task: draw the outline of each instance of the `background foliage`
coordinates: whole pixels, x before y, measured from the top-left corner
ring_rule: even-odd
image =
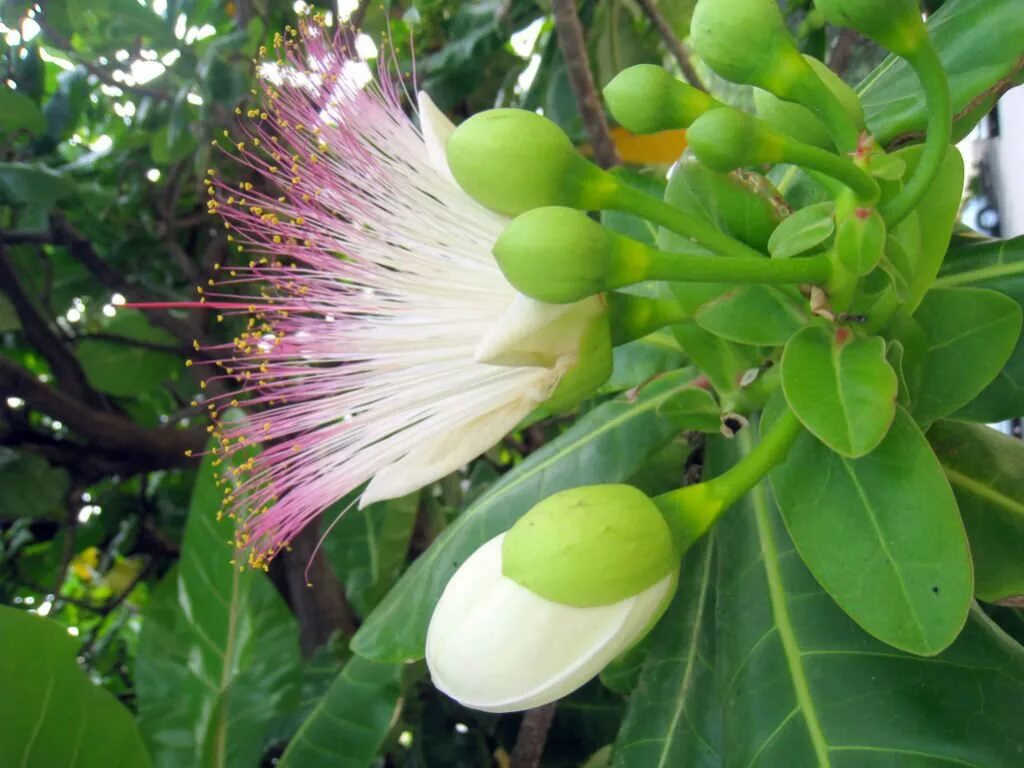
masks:
[[[187,300],[229,253],[220,227],[205,212],[204,176],[209,167],[236,174],[211,145],[250,97],[254,55],[302,7],[270,0],[45,0],[4,0],[4,81],[0,94],[0,586],[0,756],[42,765],[167,766],[477,766],[521,761],[529,745],[519,717],[468,712],[433,690],[418,659],[430,610],[454,564],[542,497],[573,484],[627,480],[654,494],[675,486],[699,464],[702,437],[677,438],[680,429],[702,429],[701,404],[678,399],[693,374],[685,369],[629,393],[656,372],[683,364],[682,351],[666,332],[617,350],[615,376],[575,421],[551,418],[521,430],[457,476],[408,497],[345,515],[313,557],[318,531],[310,530],[266,573],[233,567],[230,524],[213,518],[219,499],[209,465],[190,458],[208,439],[203,409],[191,402],[223,391],[193,346],[231,339],[214,312],[124,309],[123,302]],[[1009,639],[977,608],[964,636],[940,663],[900,656],[861,635],[827,598],[797,558],[773,504],[762,491],[751,496],[684,564],[685,589],[642,650],[557,706],[542,765],[715,766],[796,753],[871,754],[988,766],[1019,765],[1024,659],[1000,652]],[[543,0],[423,1],[349,7],[371,42],[389,39],[397,66],[456,120],[492,105],[540,108],[582,145],[589,141],[553,28],[551,9]],[[1015,1],[951,2],[939,31],[964,133],[1020,71],[1020,51],[991,43],[1024,35]],[[969,527],[993,508],[1005,532],[980,526],[997,543],[1019,535],[1021,445],[960,423],[942,422],[930,437],[949,470]],[[577,5],[597,86],[628,65],[649,62],[681,67],[663,29],[685,38],[694,0],[585,0]],[[872,44],[821,28],[801,0],[783,3],[801,46],[858,83],[882,58]],[[870,127],[884,140],[897,142],[921,128],[907,71],[886,64],[871,77],[864,97]],[[1024,412],[1021,348],[1003,380],[966,407],[986,419]],[[1024,592],[1010,547],[978,574],[979,596],[996,600]],[[1022,259],[1020,242],[992,252],[970,248],[943,269],[951,278],[970,265]],[[622,157],[658,161],[664,150],[614,132]],[[805,678],[791,679],[794,632],[813,636]],[[968,745],[950,738],[974,706],[986,711]],[[694,62],[700,77],[735,103],[750,99]],[[1005,607],[991,613],[1010,632],[1024,637],[1024,620]],[[881,693],[864,681],[890,676],[898,690]],[[608,225],[636,233],[636,222],[611,216]],[[971,457],[942,447],[977,444]],[[664,173],[635,177],[656,189]],[[729,450],[711,440],[711,462]]]

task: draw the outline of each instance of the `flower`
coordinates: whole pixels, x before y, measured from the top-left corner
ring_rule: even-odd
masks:
[[[261,67],[264,107],[250,110],[236,146],[238,159],[261,181],[232,186],[210,172],[210,209],[222,216],[233,243],[257,256],[244,267],[223,267],[228,276],[202,295],[206,306],[249,315],[245,331],[224,352],[219,377],[241,382],[239,392],[209,403],[214,419],[242,393],[251,412],[247,420],[217,424],[221,455],[264,442],[260,454],[243,462],[225,494],[226,512],[244,519],[239,542],[260,567],[328,505],[365,485],[360,505],[404,495],[452,472],[494,445],[531,411],[554,395],[570,397],[599,384],[611,367],[606,316],[601,298],[553,308],[518,295],[503,277],[490,252],[507,220],[476,203],[457,186],[446,165],[443,142],[454,127],[422,92],[418,98],[419,128],[402,110],[400,89],[383,74],[375,80],[342,32],[331,33],[317,20],[307,19],[276,41],[277,60]],[[587,350],[595,352],[594,364],[576,365]]]
[[[639,641],[659,618],[675,590],[679,560],[668,525],[652,502],[637,489],[622,485],[596,485],[556,493],[529,510],[510,531],[488,540],[461,565],[448,583],[432,615],[426,641],[426,660],[435,686],[467,707],[490,712],[506,712],[532,708],[565,696],[588,681],[617,656]]]

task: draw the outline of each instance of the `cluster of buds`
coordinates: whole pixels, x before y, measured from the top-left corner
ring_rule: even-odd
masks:
[[[799,54],[774,0],[699,0],[693,16],[691,46],[719,76],[755,87],[758,117],[733,108],[647,64],[624,71],[604,89],[615,120],[637,134],[686,128],[692,161],[713,176],[723,196],[753,194],[725,173],[766,164],[798,165],[829,190],[834,200],[820,214],[832,222],[821,239],[801,249],[770,248],[763,238],[743,236],[638,190],[582,157],[554,122],[525,110],[499,109],[477,114],[456,128],[421,93],[418,127],[406,117],[387,75],[361,77],[343,37],[332,38],[314,21],[282,38],[277,68],[266,76],[266,101],[238,149],[248,168],[278,186],[279,193],[232,189],[213,179],[214,203],[239,245],[264,254],[224,282],[261,285],[257,296],[239,301],[236,292],[208,291],[206,300],[225,311],[256,315],[228,363],[260,413],[219,430],[225,452],[256,442],[272,440],[230,491],[229,511],[242,519],[242,542],[261,565],[330,503],[361,488],[361,504],[406,494],[453,471],[490,448],[536,408],[564,409],[591,395],[611,372],[611,347],[689,317],[686,305],[617,291],[647,281],[778,285],[812,297],[811,315],[859,312],[870,296],[876,322],[900,307],[864,289],[879,266],[887,232],[906,216],[935,174],[949,138],[938,128],[908,179],[869,138],[856,94],[818,62]],[[647,634],[674,594],[681,557],[717,516],[782,459],[803,422],[786,413],[744,462],[723,476],[652,499],[628,485],[598,485],[556,493],[524,514],[511,530],[483,544],[454,574],[433,612],[425,652],[435,685],[466,705],[493,712],[535,707],[573,691]],[[905,0],[815,0],[826,18],[869,35],[911,61],[935,110],[948,112],[948,94],[915,3]],[[633,213],[674,236],[669,251],[609,231],[588,214],[611,210]]]

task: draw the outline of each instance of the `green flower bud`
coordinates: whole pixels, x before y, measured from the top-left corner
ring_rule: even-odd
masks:
[[[754,88],[754,103],[758,116],[772,127],[804,143],[826,149],[833,149],[833,141],[826,126],[817,115],[802,105],[782,100],[764,89]],[[816,58],[805,55],[803,59],[834,95],[854,125],[862,129],[864,125],[863,109],[854,91],[831,70]]]
[[[518,109],[494,109],[474,115],[455,129],[447,143],[447,156],[450,169],[457,182],[471,196],[486,207],[503,214],[513,216],[541,206],[560,205],[588,209],[600,208],[617,186],[614,178],[580,156],[565,133],[554,122],[532,112]]]
[[[538,503],[509,530],[502,545],[502,574],[541,597],[560,603],[580,607],[608,605],[638,594],[662,580],[678,568],[679,557],[674,548],[671,531],[655,503],[641,491],[628,485],[611,484],[580,487],[559,492]]]
[[[659,66],[651,64],[640,64],[628,68],[616,75],[603,89],[605,100],[612,115],[623,127],[637,134],[648,134],[666,130],[686,128],[703,113],[722,104],[706,93],[681,81]]]
[[[715,72],[734,82],[755,85],[780,95],[780,91],[788,91],[788,81],[795,76],[802,76],[807,68],[787,29],[776,0],[698,0],[691,19],[690,42],[694,49]]]
[[[801,55],[790,35],[775,0],[698,0],[691,24],[691,42],[696,50],[715,71],[732,81],[757,86],[785,100],[798,102],[809,108],[824,121],[835,144],[844,152],[853,151],[856,145],[858,127],[851,122],[840,102]]]
[[[580,211],[563,207],[545,207],[528,211],[512,221],[498,238],[493,250],[499,266],[509,281],[517,290],[539,301],[558,304],[572,302],[612,288],[620,287],[644,279],[647,260],[645,246],[611,232]]]
[[[898,55],[906,57],[916,52],[927,35],[917,0],[815,0],[815,4],[829,22],[835,25],[849,27],[880,43]]]
[[[713,170],[724,173],[740,167],[769,163],[781,162],[784,158],[785,137],[770,128],[766,123],[738,110],[729,108],[714,110],[705,114],[693,123],[687,133],[689,147],[702,163]]]

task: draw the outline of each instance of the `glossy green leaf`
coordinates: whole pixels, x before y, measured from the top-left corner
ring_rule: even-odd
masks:
[[[46,123],[43,115],[38,106],[27,96],[4,85],[0,90],[0,132],[14,132],[23,131],[32,136],[40,135],[46,128]]]
[[[868,453],[882,441],[894,417],[898,383],[895,373],[885,357],[885,342],[877,337],[858,339],[846,328],[833,331],[814,325],[801,331],[786,344],[781,363],[781,380],[787,401],[805,427],[832,449],[846,456],[856,457]]]
[[[1024,236],[1007,240],[972,239],[951,249],[943,265],[937,285],[943,287],[976,287],[997,290],[1013,298],[1020,306],[1024,307]],[[994,422],[1019,416],[1024,413],[1024,335],[1022,333],[1009,360],[992,383],[979,395],[956,413],[956,417],[985,422]]]
[[[804,254],[826,242],[835,230],[834,205],[830,200],[800,209],[783,220],[773,232],[767,244],[768,251],[773,258],[788,258]]]
[[[70,482],[68,474],[65,470],[51,466],[44,458],[32,453],[15,451],[5,447],[0,447],[0,519],[8,520],[21,517],[34,518],[58,518],[65,513]]]
[[[715,768],[721,765],[720,713],[714,664],[715,601],[714,540],[713,535],[690,549],[684,558],[680,580],[681,587],[665,615],[653,632],[637,684],[632,693],[613,751],[613,768]]]
[[[949,78],[953,107],[956,117],[955,135],[961,138],[991,108],[993,96],[1021,73],[1022,57],[1020,42],[1024,35],[1024,18],[1018,0],[948,0],[927,21],[928,30]],[[929,117],[917,78],[906,62],[891,55],[870,74],[858,88],[869,129],[880,142],[887,144],[895,138],[922,132]]]
[[[763,346],[781,346],[807,323],[808,315],[804,308],[806,303],[790,292],[774,286],[750,284],[736,287],[705,303],[696,311],[695,320],[701,328],[723,338],[738,343]]]
[[[373,504],[363,509],[350,509],[330,528],[323,541],[323,550],[345,588],[348,598],[360,616],[366,615],[380,600],[397,579],[404,566],[415,521],[420,497],[417,492],[409,496]],[[331,520],[351,504],[351,498],[345,498],[325,513],[325,520]]]
[[[124,342],[98,338],[85,338],[76,345],[75,353],[90,383],[99,390],[110,394],[127,397],[136,396],[154,388],[184,369],[184,359],[179,355],[132,344],[132,340],[148,344],[178,346],[178,340],[165,331],[151,325],[140,311],[121,309],[104,327],[104,332],[124,339]]]
[[[720,428],[721,407],[708,390],[696,387],[690,387],[680,391],[663,401],[657,410],[658,415],[669,421],[680,430],[693,430],[717,433]]]
[[[797,440],[784,463],[771,472],[772,487],[786,526],[805,564],[829,595],[865,630],[889,645],[917,654],[932,655],[948,647],[962,628],[973,594],[970,552],[954,496],[930,447],[910,417],[901,408],[885,439],[871,453],[854,460],[837,455],[805,432]]]
[[[721,393],[731,392],[737,390],[744,372],[761,364],[765,355],[756,347],[751,345],[743,345],[729,341],[702,328],[695,322],[689,321],[671,326],[671,331],[689,360],[707,377],[717,391]],[[673,284],[673,293],[679,297],[676,287],[680,284]]]
[[[295,704],[298,694],[299,656],[296,622],[264,572],[235,564],[233,520],[216,518],[222,494],[212,456],[207,456],[199,471],[193,492],[178,569],[161,583],[145,613],[136,670],[140,724],[157,766],[193,765],[202,768],[244,768],[258,764],[266,745],[267,730],[273,720]]]
[[[995,291],[973,288],[942,288],[928,291],[913,317],[923,331],[926,341],[917,390],[911,394],[913,415],[921,424],[929,424],[937,418],[950,414],[976,397],[997,375],[1007,361],[1021,336],[1022,314],[1020,306],[1012,299]]]
[[[631,476],[648,457],[677,436],[678,429],[657,414],[658,408],[673,395],[690,386],[691,373],[679,372],[662,377],[642,389],[636,396],[605,403],[578,420],[574,426],[523,461],[459,516],[434,542],[428,551],[418,558],[361,627],[353,640],[353,649],[362,656],[381,661],[413,660],[422,657],[429,616],[447,581],[462,562],[483,543],[508,528],[537,502],[559,490],[587,484],[619,482]]]
[[[11,201],[45,209],[52,207],[58,201],[74,192],[74,185],[67,177],[45,166],[22,163],[0,162],[0,194]]]
[[[637,386],[665,371],[680,368],[686,360],[682,350],[670,332],[663,330],[614,348],[613,353],[613,373],[601,388],[601,392],[617,392]]]
[[[147,768],[152,765],[131,714],[111,693],[93,684],[76,662],[80,644],[60,624],[7,606],[0,606],[0,635],[3,639],[3,652],[0,656],[0,754],[4,766],[27,768]]]
[[[402,701],[402,665],[374,662],[355,656],[349,660],[317,706],[296,732],[277,765],[281,768],[362,768],[371,765],[398,714]]]
[[[928,437],[941,462],[957,498],[972,549],[975,573],[975,592],[979,598],[991,602],[1024,596],[1024,461],[1024,443],[984,426],[952,421],[939,421],[928,431]]]
[[[896,260],[893,246],[888,247],[889,260],[898,268],[901,283],[906,285],[903,301],[906,311],[913,311],[934,283],[950,241],[950,234],[958,215],[964,187],[964,164],[958,150],[951,146],[944,157],[936,177],[911,214],[890,233],[901,249],[902,259]],[[906,161],[908,175],[916,169],[922,150],[921,144],[898,150],[893,156]],[[888,189],[891,194],[898,186],[892,185]]]
[[[718,555],[716,664],[723,705],[723,766],[826,768],[881,768],[891,766],[975,766],[987,768],[1017,768],[1024,746],[1024,736],[1019,725],[1024,713],[1024,650],[976,608],[956,643],[937,657],[923,658],[899,652],[869,637],[848,618],[814,580],[793,547],[775,509],[766,483],[762,483],[716,525]],[[751,438],[746,430],[733,441],[709,441],[707,471],[715,473],[735,459],[735,450],[750,450]]]

